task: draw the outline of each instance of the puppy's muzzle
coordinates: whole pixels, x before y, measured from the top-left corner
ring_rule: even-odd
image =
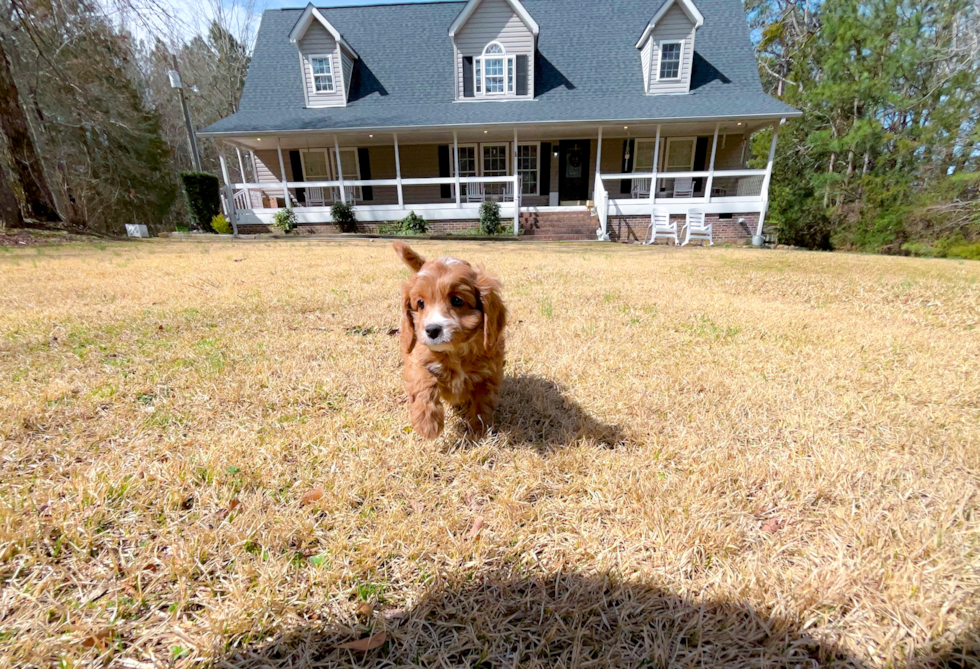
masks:
[[[435,341],[439,338],[442,333],[443,328],[439,325],[430,325],[425,328],[426,334],[430,340]]]

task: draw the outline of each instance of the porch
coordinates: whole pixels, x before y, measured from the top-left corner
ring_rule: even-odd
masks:
[[[380,223],[400,220],[413,211],[428,220],[435,232],[477,227],[481,202],[499,201],[502,219],[509,221],[515,234],[530,234],[545,221],[552,233],[567,225],[570,238],[628,240],[641,238],[654,208],[667,210],[672,216],[683,216],[694,207],[716,221],[732,220],[732,226],[723,226],[733,241],[761,232],[767,200],[772,151],[765,169],[749,169],[750,136],[774,120],[733,119],[713,122],[467,127],[379,132],[362,131],[325,134],[315,131],[216,138],[236,149],[237,165],[221,164],[224,179],[223,204],[237,231],[270,225],[275,212],[284,207],[292,209],[300,225],[322,229],[333,224],[329,208],[335,201],[354,205],[361,230],[375,232]]]

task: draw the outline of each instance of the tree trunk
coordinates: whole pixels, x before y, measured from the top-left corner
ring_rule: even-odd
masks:
[[[2,164],[0,164],[0,229],[17,227],[22,221],[21,215],[17,200]]]
[[[0,128],[6,137],[8,147],[13,163],[13,167],[20,181],[25,197],[25,217],[32,217],[44,222],[60,222],[61,218],[55,208],[53,197],[46,181],[29,129],[26,117],[20,105],[19,96],[12,74],[9,60],[0,39]]]

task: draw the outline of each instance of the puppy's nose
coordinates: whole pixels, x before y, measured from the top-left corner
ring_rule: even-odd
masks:
[[[430,325],[425,328],[426,333],[429,338],[434,340],[438,338],[442,332],[442,327],[439,325]]]

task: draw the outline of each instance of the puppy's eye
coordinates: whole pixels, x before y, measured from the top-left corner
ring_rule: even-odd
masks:
[[[451,296],[451,305],[454,307],[459,308],[464,305],[464,301],[458,296]]]
[[[417,307],[419,311],[424,310],[425,306],[424,301],[422,300],[418,300],[417,305]]]

